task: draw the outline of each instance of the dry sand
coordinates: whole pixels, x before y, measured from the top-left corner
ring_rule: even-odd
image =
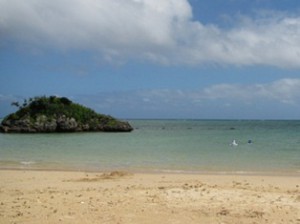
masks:
[[[100,173],[68,172],[38,171],[17,171],[1,170],[0,175],[0,223],[52,223],[78,223],[82,224],[103,223],[121,224],[126,223],[136,224],[151,223],[182,223],[186,224],[201,223],[226,223],[230,224],[255,223],[300,223],[300,176],[248,176],[171,174],[129,174],[124,172]]]

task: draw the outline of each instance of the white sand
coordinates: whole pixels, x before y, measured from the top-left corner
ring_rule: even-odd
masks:
[[[151,224],[158,223],[182,223],[189,224],[198,223],[226,223],[231,224],[252,223],[287,223],[300,224],[300,176],[245,176],[215,175],[161,174],[130,174],[122,172],[117,172],[104,174],[96,173],[37,171],[17,171],[1,170],[0,175],[0,223],[50,223],[69,223],[76,224],[109,223],[113,224],[122,223],[140,224],[147,223]]]

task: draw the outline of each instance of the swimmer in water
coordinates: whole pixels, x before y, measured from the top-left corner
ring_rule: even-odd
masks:
[[[238,146],[238,142],[237,144],[236,140],[233,140],[231,144],[229,145],[234,146]]]

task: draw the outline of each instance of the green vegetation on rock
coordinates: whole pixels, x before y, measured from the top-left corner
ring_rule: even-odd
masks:
[[[21,107],[19,102],[13,102],[12,105],[19,107],[18,111],[7,116],[2,122],[0,129],[3,132],[26,132],[30,133],[39,132],[63,132],[86,131],[131,131],[133,130],[129,123],[121,121],[109,116],[97,113],[91,109],[76,103],[74,103],[66,97],[60,97],[52,96],[48,97],[45,96],[41,97],[30,98],[29,100],[25,100]]]

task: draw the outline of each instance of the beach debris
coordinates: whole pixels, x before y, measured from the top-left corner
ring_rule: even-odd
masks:
[[[224,208],[223,208],[216,214],[220,216],[226,216],[230,214],[228,213],[230,213],[228,209]]]
[[[131,176],[132,174],[128,172],[124,171],[113,171],[108,173],[104,173],[99,177],[102,177],[102,179],[114,179],[127,176]]]
[[[85,177],[73,180],[65,180],[65,182],[95,182],[103,180],[116,179],[118,179],[124,177],[132,176],[134,174],[124,171],[111,171],[113,172],[102,173],[100,176],[100,174],[93,176],[86,175]]]

